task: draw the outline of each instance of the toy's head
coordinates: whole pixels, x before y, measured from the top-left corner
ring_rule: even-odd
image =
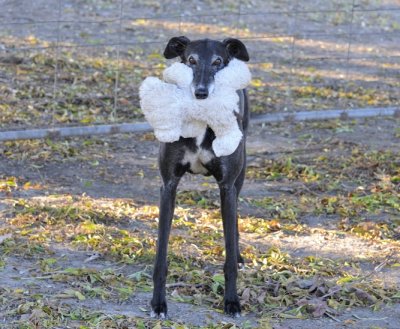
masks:
[[[226,39],[222,42],[214,40],[206,39],[191,41],[186,37],[183,36],[170,39],[164,51],[164,55],[168,60],[179,56],[182,62],[192,69],[193,73],[193,81],[191,87],[194,96],[198,99],[205,99],[213,91],[215,74],[226,66],[234,58],[244,61],[249,61],[249,56],[246,47],[240,40],[231,38]]]

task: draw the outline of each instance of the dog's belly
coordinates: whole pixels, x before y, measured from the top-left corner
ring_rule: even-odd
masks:
[[[206,130],[204,133],[194,139],[196,146],[196,152],[192,149],[186,149],[181,164],[185,165],[189,165],[189,172],[195,174],[199,174],[208,175],[209,173],[205,165],[211,161],[215,156],[213,152],[209,149],[205,148],[201,146],[202,143],[206,137]]]
[[[187,149],[182,160],[182,164],[185,165],[189,164],[189,169],[190,173],[207,175],[208,174],[208,170],[207,169],[204,165],[211,161],[214,157],[213,153],[206,149],[199,148],[196,152],[193,152]]]

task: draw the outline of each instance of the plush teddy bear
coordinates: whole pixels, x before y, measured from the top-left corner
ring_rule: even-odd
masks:
[[[141,108],[150,124],[153,128],[157,139],[163,142],[173,142],[179,140],[180,136],[185,138],[201,136],[208,125],[213,130],[216,136],[212,146],[214,153],[218,156],[224,156],[232,154],[236,149],[242,138],[242,133],[239,127],[235,113],[239,113],[239,97],[236,91],[245,88],[251,80],[251,75],[246,63],[233,58],[226,67],[216,73],[214,85],[214,89],[206,99],[196,99],[191,90],[191,85],[193,78],[193,70],[183,63],[174,63],[163,72],[163,81],[154,77],[149,77],[144,80],[139,90]]]

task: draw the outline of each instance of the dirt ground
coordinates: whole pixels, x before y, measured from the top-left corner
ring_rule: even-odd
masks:
[[[241,246],[248,261],[239,278],[239,291],[244,309],[243,317],[236,321],[219,313],[221,292],[212,290],[223,267],[222,232],[219,219],[217,186],[212,179],[188,174],[180,184],[177,213],[171,243],[169,290],[170,322],[149,321],[150,277],[156,231],[158,192],[160,181],[156,166],[157,144],[150,134],[129,135],[50,142],[34,141],[3,143],[0,147],[2,158],[1,162],[0,265],[0,327],[9,328],[50,328],[83,328],[95,326],[107,328],[189,328],[194,327],[225,328],[234,327],[246,328],[398,328],[400,317],[398,301],[400,284],[399,259],[400,220],[399,181],[399,120],[378,118],[358,121],[252,126],[248,140],[248,177],[240,197]],[[329,295],[336,286],[344,289],[342,295],[331,299],[308,291],[304,294],[284,288],[287,274],[296,282],[323,282],[324,295]],[[320,314],[298,302],[304,298],[308,301],[317,300],[323,303]],[[138,238],[124,244],[115,237],[125,231],[126,236]],[[281,282],[282,288],[274,293],[266,289],[273,282]],[[258,295],[267,290],[279,303]],[[205,270],[196,278],[189,279],[186,274]],[[203,283],[208,287],[191,290],[186,287]],[[97,235],[111,243],[92,242]],[[275,252],[280,257],[262,258]],[[137,244],[150,250],[135,249]],[[266,275],[259,283],[255,277]],[[204,296],[194,301],[191,296]]]

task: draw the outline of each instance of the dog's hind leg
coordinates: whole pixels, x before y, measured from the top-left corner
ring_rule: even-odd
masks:
[[[240,173],[235,182],[236,196],[237,202],[238,204],[239,195],[244,182],[246,167],[245,162]],[[238,222],[238,218],[237,218],[236,222],[237,228],[236,233],[237,231],[237,245],[238,259],[239,268],[242,268],[244,265],[244,260],[242,256],[241,255],[239,245],[239,233]],[[238,217],[238,213],[237,216]]]

